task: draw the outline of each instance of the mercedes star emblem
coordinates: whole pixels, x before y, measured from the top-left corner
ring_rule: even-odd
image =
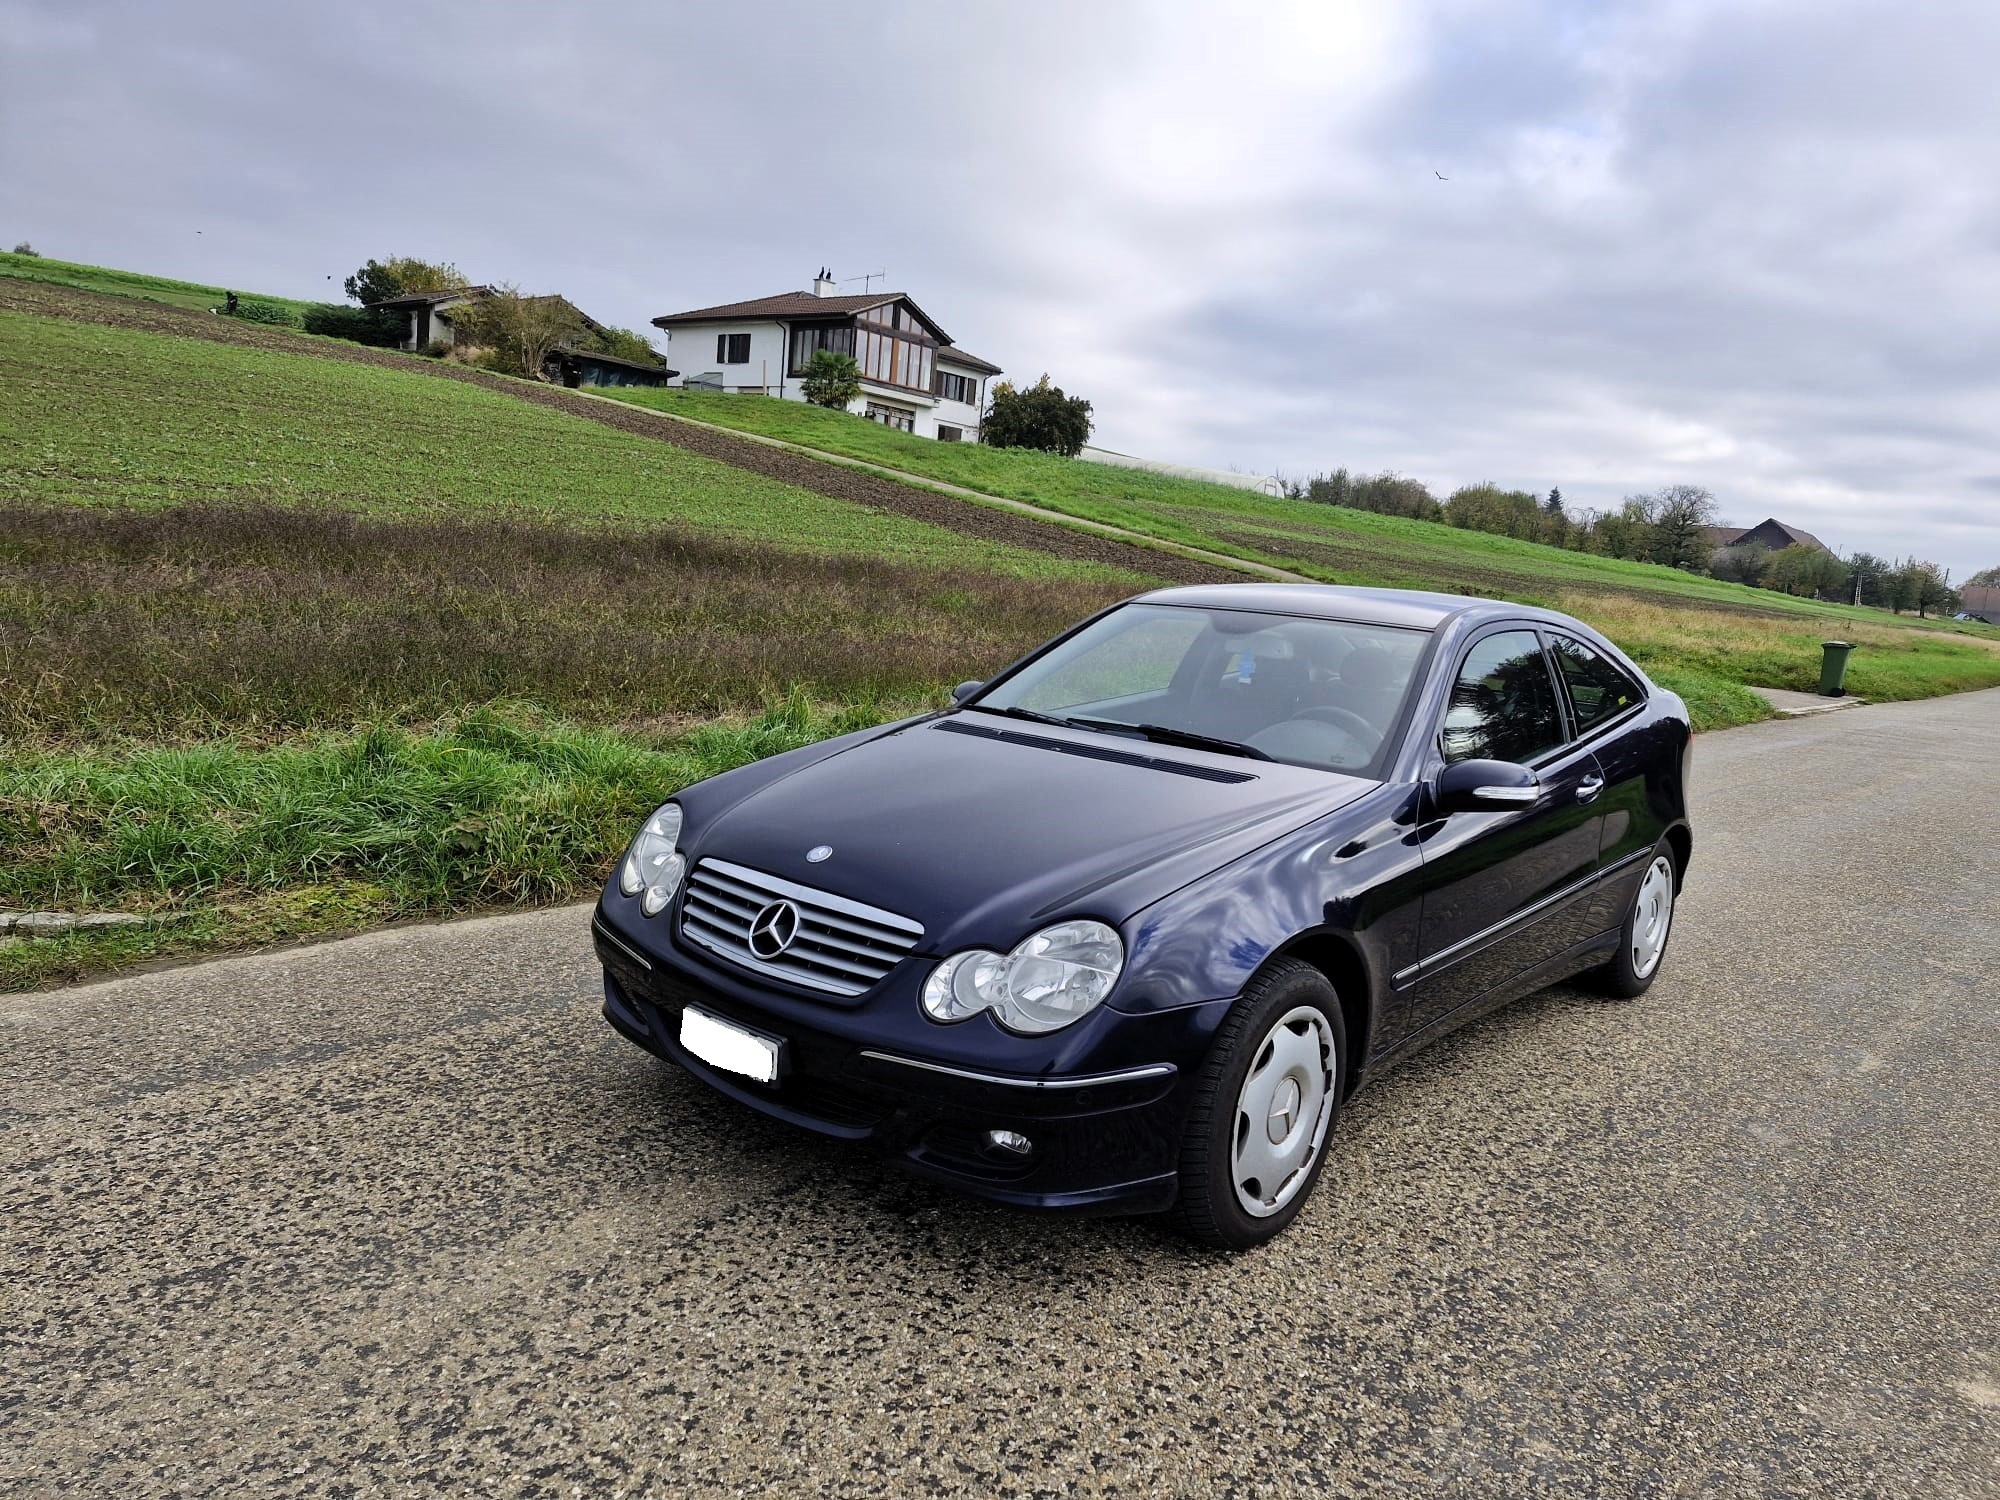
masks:
[[[833,852],[831,845],[821,844],[809,850],[805,856],[808,862],[818,863],[824,861],[830,857]]]
[[[752,953],[760,959],[771,960],[783,954],[797,937],[800,921],[799,909],[789,900],[777,900],[763,907],[752,921],[748,937],[748,944]]]

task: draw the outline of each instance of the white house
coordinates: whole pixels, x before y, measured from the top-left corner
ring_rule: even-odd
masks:
[[[673,384],[802,400],[801,382],[813,352],[823,348],[852,355],[859,369],[863,392],[848,409],[899,430],[947,441],[977,441],[988,379],[1000,373],[1000,367],[954,347],[948,335],[903,292],[840,296],[829,272],[821,270],[810,289],[656,317],[651,321],[668,335],[667,362],[683,373]]]

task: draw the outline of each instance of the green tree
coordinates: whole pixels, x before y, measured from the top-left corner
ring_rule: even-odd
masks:
[[[1948,572],[1927,561],[1911,561],[1907,566],[1911,580],[1912,602],[1921,619],[1929,612],[1942,615],[1951,612],[1958,602],[1957,592],[1950,585]]]
[[[619,327],[607,326],[600,329],[593,336],[595,347],[603,353],[648,364],[659,365],[663,362],[657,350],[646,336],[636,331]]]
[[[822,348],[814,351],[801,386],[801,391],[807,401],[827,408],[844,409],[862,392],[856,359],[848,354]]]
[[[347,297],[365,306],[412,292],[461,290],[469,284],[453,263],[429,263],[416,257],[393,256],[384,261],[369,260],[360,270],[344,279],[343,288]]]
[[[493,285],[488,294],[453,308],[455,346],[483,349],[482,364],[497,371],[536,380],[546,379],[544,363],[558,347],[588,344],[587,330],[577,309],[559,295],[523,296],[512,284]]]
[[[1346,504],[1353,508],[1422,520],[1437,521],[1443,519],[1442,505],[1421,481],[1389,472],[1356,480]]]
[[[1536,496],[1526,491],[1504,490],[1490,483],[1460,487],[1443,504],[1444,519],[1452,526],[1522,539],[1539,539],[1546,516]]]
[[[1876,607],[1885,607],[1882,595],[1881,579],[1894,568],[1888,561],[1864,551],[1856,551],[1845,560],[1849,576],[1849,602]]]
[[[1822,594],[1838,596],[1848,582],[1848,569],[1838,558],[1822,549],[1803,543],[1794,543],[1771,554],[1762,580],[1765,585],[1789,594],[1810,597]]]
[[[2000,587],[2000,565],[1978,571],[1967,578],[1961,587]]]
[[[1563,498],[1559,487],[1552,487],[1543,503],[1543,508],[1546,513],[1553,516],[1564,516]]]
[[[1711,558],[1709,572],[1715,578],[1755,586],[1759,584],[1768,565],[1772,553],[1757,542],[1744,545],[1716,549]]]
[[[1588,524],[1587,549],[1602,555],[1633,560],[1645,560],[1653,555],[1652,519],[1649,496],[1628,496],[1618,510],[1597,515]]]
[[[1005,380],[993,386],[989,405],[982,418],[981,440],[988,445],[1005,448],[1027,448],[1074,457],[1088,441],[1092,428],[1090,401],[1068,396],[1044,374],[1034,386],[1021,391]]]
[[[28,242],[24,241],[14,245],[12,253],[19,255],[34,258],[40,258],[40,253]]]

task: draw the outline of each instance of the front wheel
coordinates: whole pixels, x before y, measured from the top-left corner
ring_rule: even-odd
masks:
[[[1320,1175],[1344,1077],[1345,1040],[1337,994],[1321,972],[1299,961],[1279,960],[1254,979],[1222,1025],[1197,1081],[1181,1156],[1178,1214],[1182,1228],[1198,1242],[1220,1248],[1247,1249],[1277,1236],[1298,1216]]]
[[[1612,959],[1588,976],[1593,987],[1615,998],[1636,998],[1650,987],[1664,958],[1673,920],[1677,881],[1673,858],[1664,848],[1655,850],[1622,928],[1619,949]]]

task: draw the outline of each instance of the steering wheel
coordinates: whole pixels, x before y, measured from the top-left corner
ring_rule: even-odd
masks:
[[[1327,722],[1343,730],[1362,744],[1371,756],[1383,739],[1383,733],[1360,715],[1348,709],[1330,705],[1316,705],[1303,708],[1292,715],[1293,719]]]

